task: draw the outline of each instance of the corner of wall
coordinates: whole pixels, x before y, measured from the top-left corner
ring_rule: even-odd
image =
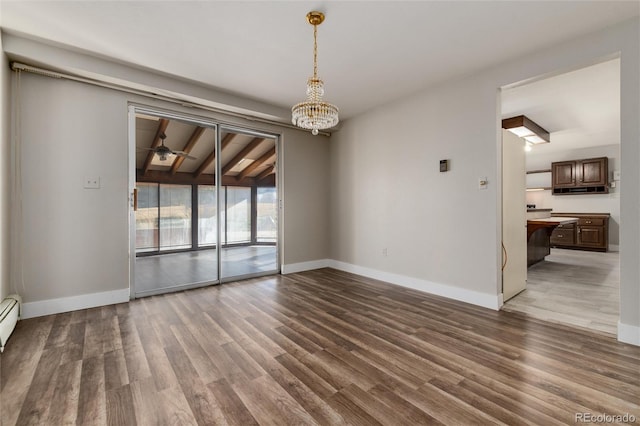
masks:
[[[9,200],[10,188],[10,169],[11,147],[10,149],[11,115],[10,95],[11,89],[11,72],[9,66],[9,61],[3,49],[0,53],[0,130],[0,173],[0,301],[10,293],[9,280],[9,228],[10,204]],[[0,47],[2,44],[2,35],[0,32]]]

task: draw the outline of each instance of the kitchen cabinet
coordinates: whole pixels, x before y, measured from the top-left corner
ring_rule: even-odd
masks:
[[[552,216],[566,216],[577,217],[579,221],[575,224],[560,225],[553,231],[551,236],[550,241],[552,247],[577,249],[608,252],[608,224],[610,216],[608,213],[589,214],[579,213],[553,213]]]
[[[550,238],[550,242],[552,246],[574,246],[575,244],[576,233],[575,224],[570,224],[566,225],[559,225],[552,233]]]
[[[587,194],[608,193],[608,157],[599,157],[596,158],[557,162],[552,163],[552,195],[564,195]]]

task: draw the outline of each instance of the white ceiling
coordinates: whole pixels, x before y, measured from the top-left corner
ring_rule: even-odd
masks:
[[[156,70],[240,95],[288,108],[304,98],[306,79],[312,74],[312,28],[304,18],[309,10],[324,10],[328,19],[318,28],[319,74],[325,80],[326,100],[339,105],[342,120],[442,81],[470,73],[639,15],[640,3],[608,1],[472,1],[468,2],[392,1],[254,1],[155,2],[85,1],[40,2],[0,0],[0,25],[4,31],[46,40],[122,62]]]
[[[536,145],[530,153],[534,155],[603,145],[620,144],[620,60],[616,59],[588,67],[503,91],[502,96],[502,118],[525,115],[548,131],[551,136],[551,143]]]

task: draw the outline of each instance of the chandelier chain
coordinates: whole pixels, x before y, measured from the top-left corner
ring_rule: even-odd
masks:
[[[317,25],[314,25],[314,73],[314,79],[317,79]]]

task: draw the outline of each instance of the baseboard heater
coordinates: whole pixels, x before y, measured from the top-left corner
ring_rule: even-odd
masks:
[[[3,352],[9,337],[12,333],[21,315],[21,299],[19,295],[14,294],[5,298],[0,304],[0,352]]]

